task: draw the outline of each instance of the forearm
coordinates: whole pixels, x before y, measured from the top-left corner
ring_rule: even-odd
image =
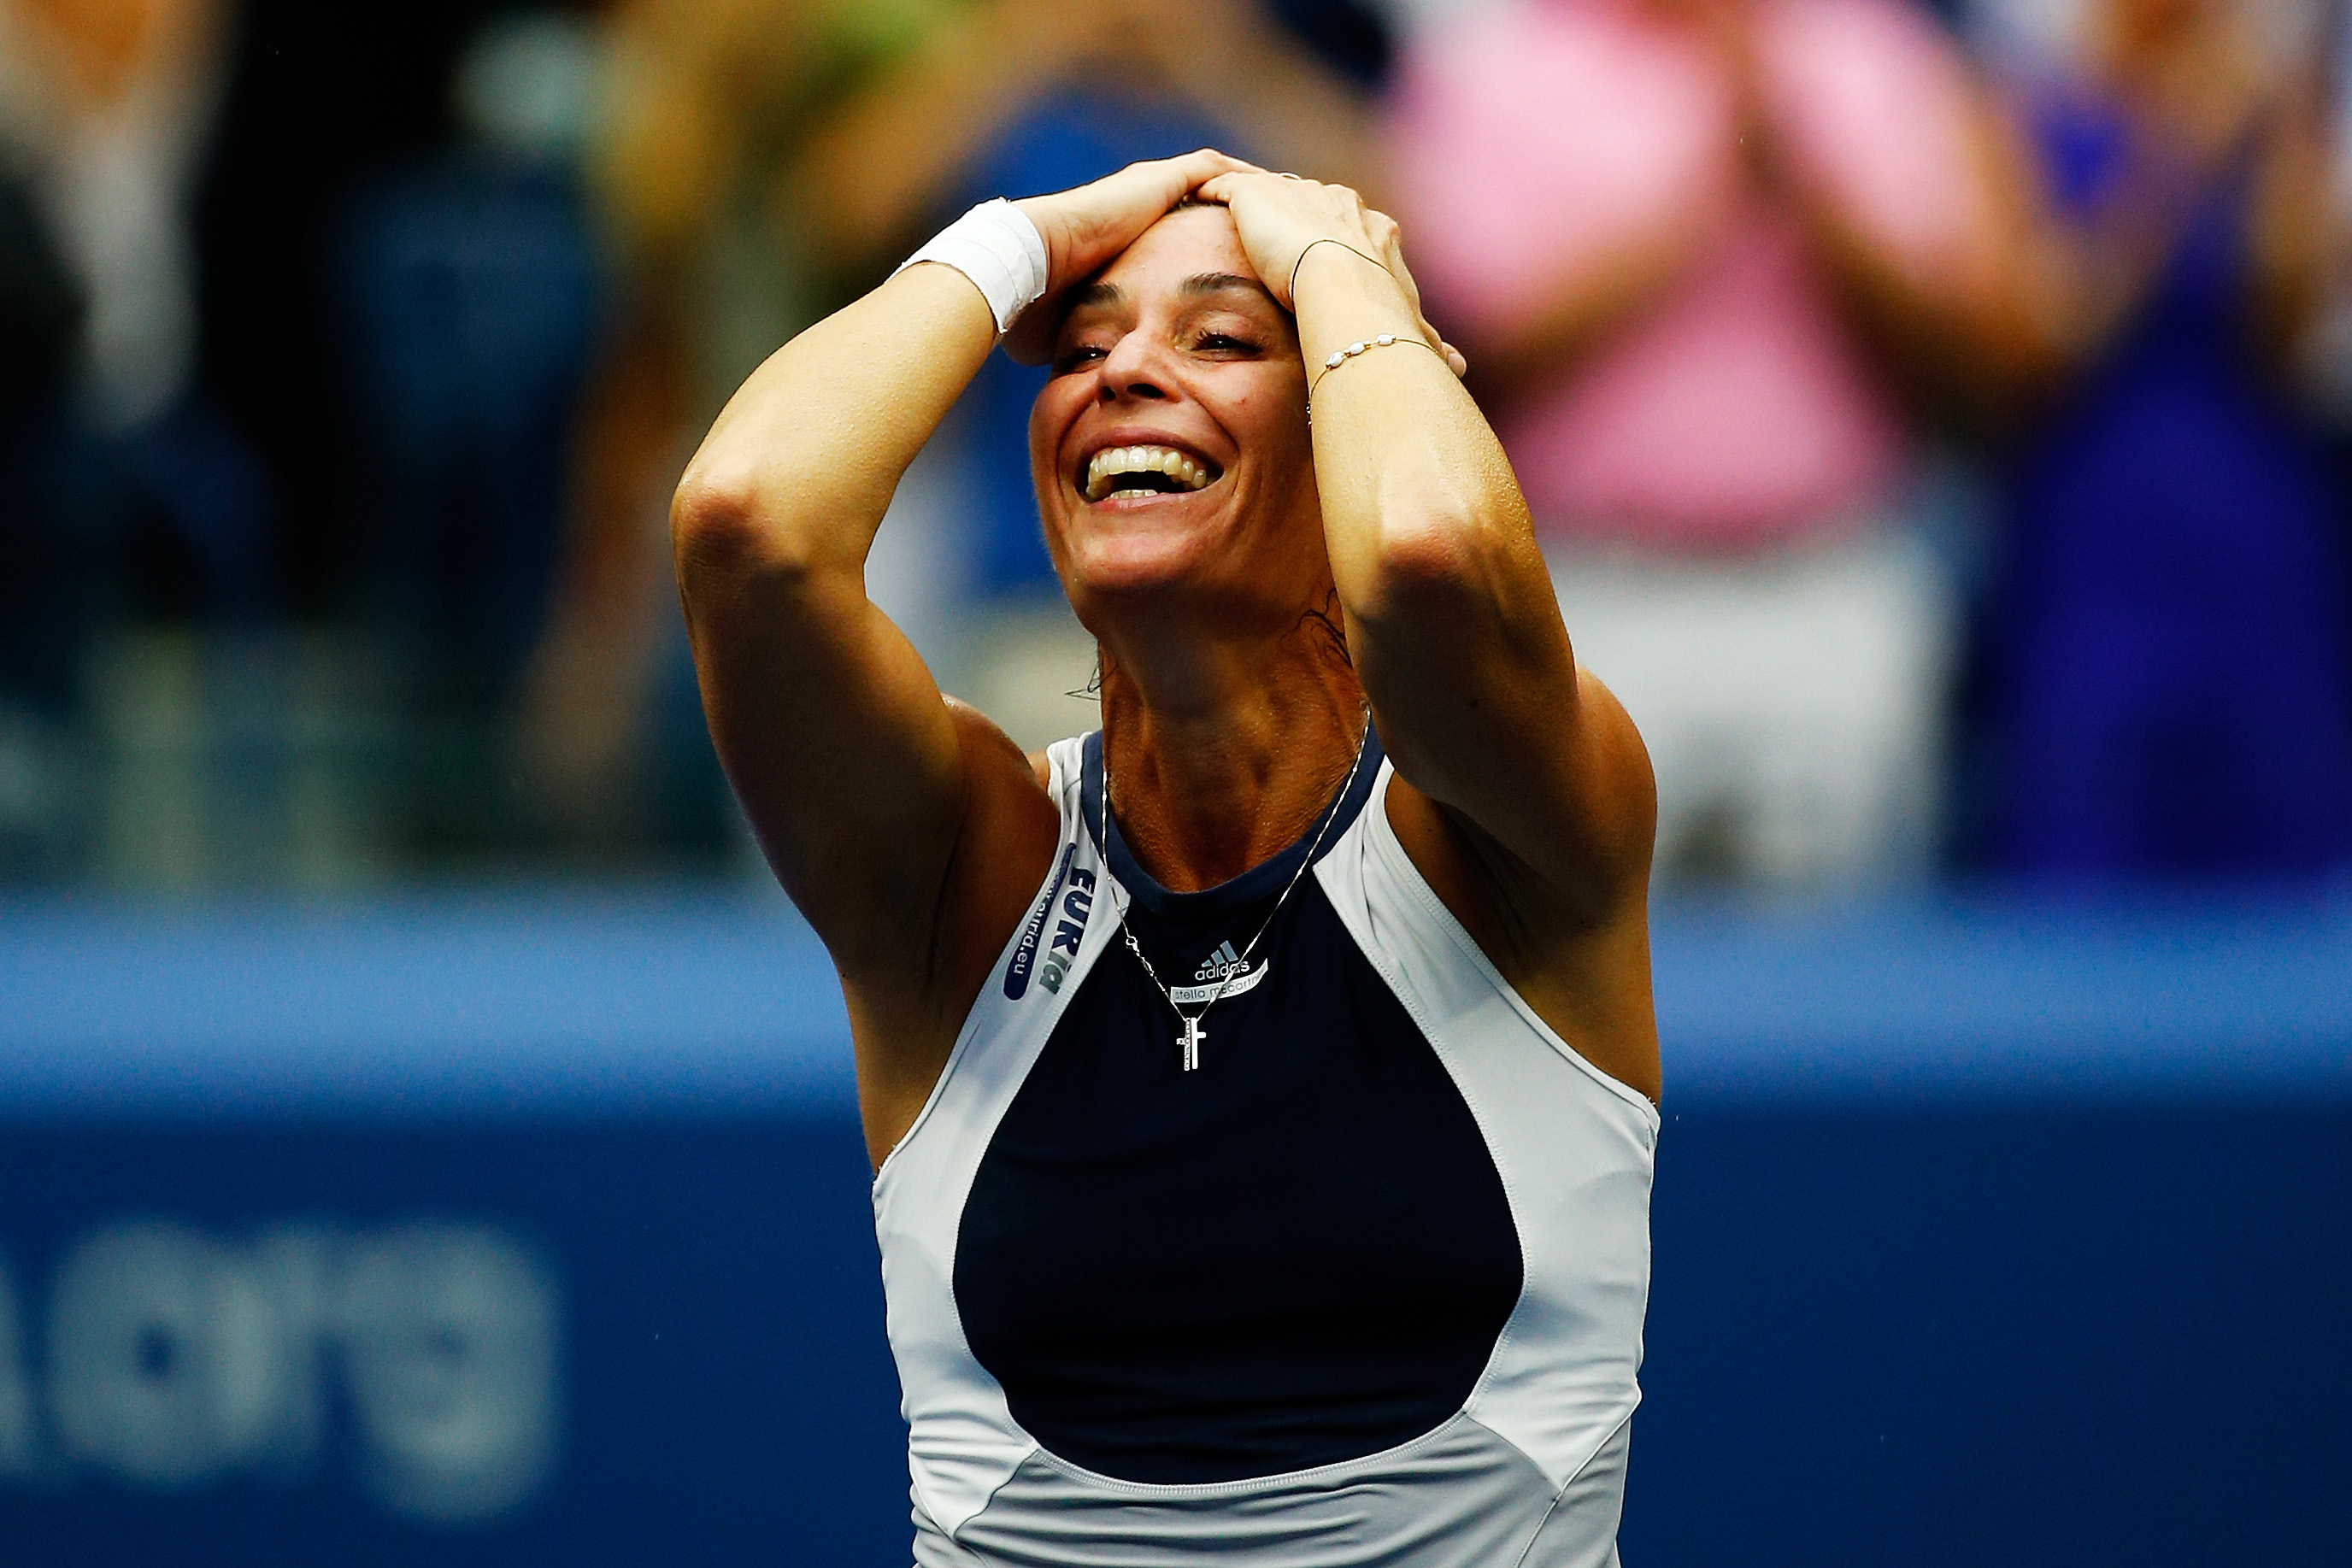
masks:
[[[876,290],[798,335],[755,371],[720,414],[682,483],[673,512],[684,573],[698,540],[709,539],[714,555],[748,558],[771,577],[860,566],[898,482],[1006,329],[1030,325],[1027,308],[1062,284],[1092,273],[1206,179],[1243,167],[1221,154],[1203,151],[1177,159],[1139,163],[1071,192],[976,209],[919,253],[944,260],[905,267]]]
[[[688,468],[671,513],[678,582],[714,744],[780,880],[841,960],[859,959],[922,929],[963,806],[963,774],[950,716],[916,652],[866,598],[863,562],[898,480],[994,341],[995,319],[977,287],[960,272],[930,265],[914,267],[781,348],[737,392]]]
[[[1374,625],[1391,619],[1391,602],[1427,590],[1433,579],[1494,585],[1496,570],[1522,576],[1541,570],[1523,502],[1494,432],[1444,360],[1427,346],[1414,305],[1389,272],[1339,245],[1316,245],[1300,257],[1295,296],[1303,356],[1307,364],[1318,484],[1336,586],[1349,614]],[[1344,350],[1360,341],[1376,345],[1351,356]]]
[[[1511,852],[1581,912],[1609,911],[1646,864],[1646,788],[1640,743],[1614,701],[1580,674],[1526,507],[1497,439],[1444,361],[1406,340],[1419,332],[1412,303],[1390,274],[1351,256],[1318,263],[1326,245],[1303,259],[1296,299],[1310,377],[1317,472],[1328,545],[1354,659],[1391,753],[1407,781]],[[1330,355],[1384,332],[1399,340],[1328,363]]]
[[[740,531],[801,567],[860,567],[900,477],[987,356],[996,337],[990,308],[971,280],[946,266],[922,265],[904,270],[877,289],[793,338],[753,373],[726,406],[688,468],[673,515],[683,553],[697,529]]]

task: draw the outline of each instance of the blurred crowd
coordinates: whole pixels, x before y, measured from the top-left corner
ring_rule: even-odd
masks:
[[[333,8],[294,0],[0,0],[0,883],[336,887],[417,875],[733,872],[748,855],[702,729],[668,567],[666,500],[699,433],[740,378],[793,331],[876,283],[928,233],[977,199],[1066,187],[1132,160],[1206,145],[1358,187],[1398,218],[1433,317],[1460,346],[1527,492],[1577,647],[1641,723],[1660,777],[1660,880],[1672,886],[1832,894],[1961,877],[2099,885],[2329,883],[2352,862],[2352,18],[2330,0],[628,0],[519,8],[457,0]],[[942,676],[1030,744],[1091,727],[1091,647],[1058,598],[1038,535],[1023,435],[1038,374],[997,357],[906,479],[869,566],[869,585]]]

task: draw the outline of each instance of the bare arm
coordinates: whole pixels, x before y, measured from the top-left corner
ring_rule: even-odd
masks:
[[[825,942],[843,977],[857,1037],[861,1098],[877,1157],[911,1123],[1000,943],[1017,921],[1051,852],[1055,812],[1019,751],[981,716],[946,702],[910,643],[865,596],[863,562],[898,482],[992,347],[996,322],[974,284],[946,266],[914,267],[791,340],[753,374],[725,408],[688,469],[671,512],[677,575],[709,722],[719,755],[778,878]],[[1053,284],[1090,272],[1207,176],[1236,165],[1213,153],[1134,167],[1078,191],[1023,204],[1046,241]]]
[[[898,481],[992,346],[995,324],[977,289],[951,268],[912,268],[781,348],[731,399],[688,467],[673,506],[673,538],[681,590],[715,742],[781,881],[847,968],[924,923],[957,825],[962,780],[956,735],[938,689],[908,643],[865,597],[863,562]]]
[[[870,1156],[878,1165],[921,1110],[986,970],[991,923],[1009,932],[1052,850],[1053,811],[1013,745],[977,713],[947,704],[909,642],[865,596],[862,562],[898,478],[989,349],[995,324],[977,288],[950,267],[913,267],[786,345],[739,392],[689,468],[672,511],[677,575],[713,741],[772,869],[833,954],[851,1018],[860,1106]]]
[[[1654,1095],[1658,1073],[1648,998],[1644,915],[1655,806],[1646,752],[1621,706],[1576,663],[1525,505],[1497,440],[1454,373],[1460,363],[1424,322],[1393,224],[1342,188],[1237,175],[1203,188],[1229,204],[1255,267],[1279,292],[1297,270],[1295,307],[1310,381],[1316,471],[1332,568],[1357,669],[1408,796],[1390,810],[1417,862],[1533,1006],[1605,1070]],[[1401,340],[1327,365],[1331,353],[1386,332]]]
[[[1638,740],[1612,698],[1579,674],[1525,504],[1499,444],[1425,322],[1398,246],[1396,225],[1343,188],[1238,174],[1213,183],[1203,193],[1228,200],[1253,262],[1278,290],[1297,272],[1295,308],[1310,381],[1316,469],[1335,581],[1347,614],[1350,647],[1400,773],[1484,831],[1593,915],[1615,906],[1647,868],[1648,779]],[[1326,365],[1332,352],[1384,332],[1438,348],[1433,353],[1405,340]]]

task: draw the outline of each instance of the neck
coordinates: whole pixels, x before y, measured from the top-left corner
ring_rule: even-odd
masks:
[[[1334,626],[1311,615],[1275,640],[1252,643],[1192,640],[1171,657],[1145,660],[1105,647],[1102,694],[1105,765],[1121,834],[1140,865],[1173,892],[1199,891],[1228,880],[1281,852],[1307,831],[1340,786],[1362,743],[1367,718],[1363,694]]]

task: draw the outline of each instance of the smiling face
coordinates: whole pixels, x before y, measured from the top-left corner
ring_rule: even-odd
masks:
[[[1123,605],[1175,604],[1229,622],[1288,625],[1328,575],[1306,417],[1306,383],[1293,321],[1257,282],[1223,206],[1181,207],[1159,222],[1075,297],[1054,346],[1053,376],[1032,410],[1030,449],[1048,549],[1080,620],[1099,635]]]

